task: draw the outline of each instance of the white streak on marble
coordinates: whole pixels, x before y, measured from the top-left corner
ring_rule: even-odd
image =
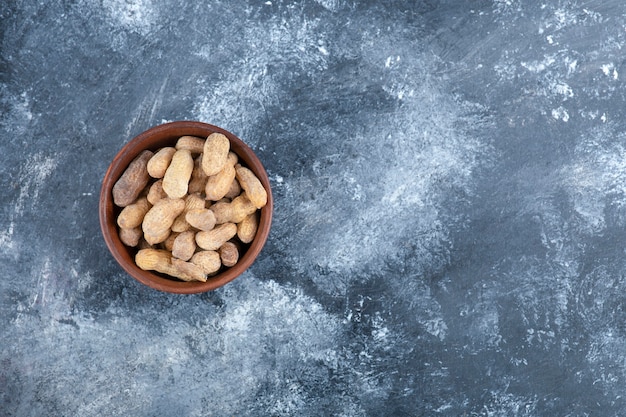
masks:
[[[105,11],[115,23],[126,30],[144,35],[148,35],[153,26],[157,22],[158,16],[153,5],[151,0],[103,0],[102,5]]]
[[[569,114],[565,108],[561,107],[552,110],[551,113],[552,117],[557,120],[560,120],[564,122],[568,122],[570,118]]]
[[[21,166],[17,181],[19,185],[20,189],[18,197],[15,203],[15,214],[19,216],[23,215],[25,208],[34,206],[37,202],[41,190],[44,186],[47,178],[52,175],[58,163],[55,157],[45,155],[42,153],[36,153],[28,158]]]

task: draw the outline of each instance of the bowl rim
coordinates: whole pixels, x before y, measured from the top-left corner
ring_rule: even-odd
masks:
[[[160,291],[179,294],[191,294],[211,291],[223,286],[238,277],[253,264],[267,241],[270,232],[273,212],[273,198],[268,175],[254,151],[244,142],[234,134],[218,126],[198,121],[185,121],[169,122],[154,126],[140,133],[126,143],[117,153],[110,164],[103,178],[99,200],[99,217],[101,231],[107,247],[117,262],[125,272],[144,285]],[[231,141],[231,148],[245,164],[250,169],[255,173],[268,193],[267,203],[260,211],[259,224],[257,234],[243,255],[235,265],[209,278],[204,282],[197,281],[187,282],[170,279],[152,271],[144,271],[135,264],[133,252],[137,249],[127,247],[121,242],[117,228],[115,211],[120,209],[114,205],[111,191],[113,186],[133,159],[144,149],[156,150],[168,143],[174,144],[176,139],[185,135],[204,137],[216,132],[224,134]]]

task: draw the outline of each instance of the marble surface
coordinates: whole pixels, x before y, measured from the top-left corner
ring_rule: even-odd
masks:
[[[81,0],[40,2],[19,0],[0,3],[0,390],[1,416],[525,416],[622,416],[626,414],[626,160],[625,107],[626,5],[617,0],[536,2],[528,0],[356,1],[347,0],[267,1]],[[188,296],[165,294],[144,287],[125,274],[107,251],[98,227],[98,193],[107,165],[126,141],[147,128],[171,120],[198,120],[222,126],[252,146],[268,170],[276,202],[271,236],[259,259],[241,278],[214,292]]]

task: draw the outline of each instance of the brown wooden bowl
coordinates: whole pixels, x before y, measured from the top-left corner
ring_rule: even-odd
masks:
[[[104,177],[99,200],[99,209],[100,225],[106,245],[116,260],[127,273],[140,282],[154,289],[166,292],[184,294],[199,293],[213,290],[222,286],[240,276],[256,259],[268,238],[272,220],[273,200],[268,176],[261,162],[251,149],[241,140],[233,134],[219,127],[196,121],[175,121],[151,128],[135,137],[120,150],[113,160]],[[208,278],[206,282],[184,282],[160,273],[142,270],[135,263],[134,259],[137,249],[128,247],[122,243],[118,234],[117,217],[121,209],[113,204],[112,188],[133,159],[142,151],[147,149],[153,151],[165,146],[173,146],[179,137],[187,135],[206,138],[214,132],[222,133],[230,140],[231,150],[237,154],[241,162],[255,173],[267,191],[268,197],[266,206],[261,209],[258,230],[252,242],[242,249],[238,263],[232,267],[224,269],[217,274]]]

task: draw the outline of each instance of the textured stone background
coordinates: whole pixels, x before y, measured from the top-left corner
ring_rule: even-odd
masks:
[[[16,0],[0,3],[0,412],[4,416],[293,416],[622,416],[626,414],[626,156],[625,111],[626,5],[620,0],[535,2],[530,0],[364,1],[335,0],[279,1],[75,0],[39,2]],[[222,126],[238,135],[258,153],[271,178],[276,206],[272,234],[259,260],[240,279],[215,292],[190,296],[168,295],[143,287],[124,273],[107,251],[98,227],[97,200],[105,168],[124,143],[140,132],[163,121],[198,120]]]

